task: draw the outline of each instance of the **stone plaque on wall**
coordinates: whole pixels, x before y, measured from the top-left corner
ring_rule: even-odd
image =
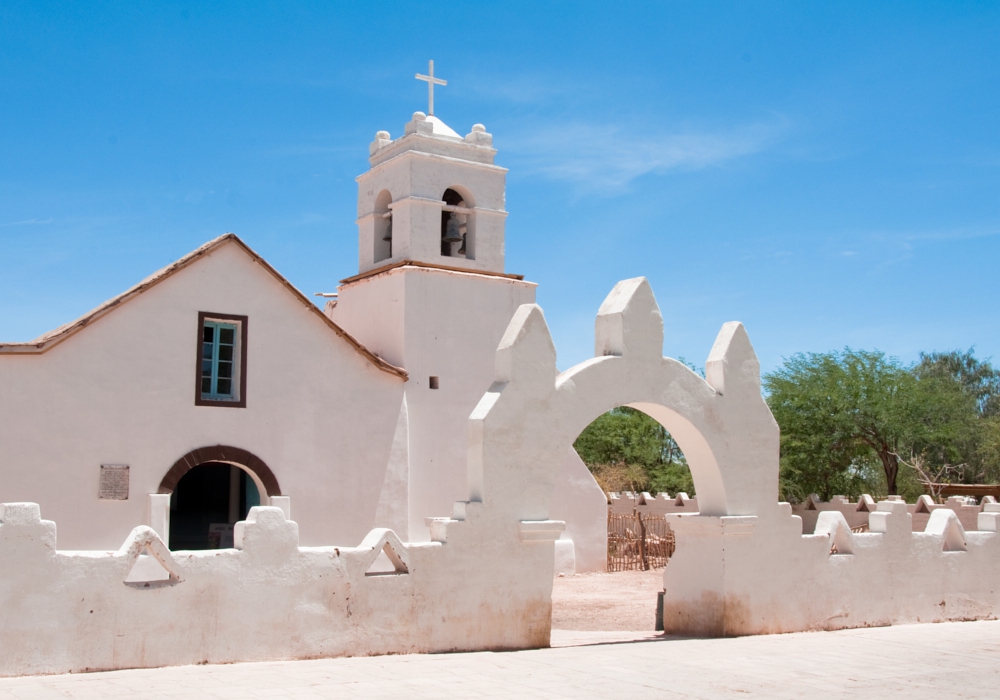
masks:
[[[100,487],[99,498],[106,500],[127,500],[129,493],[129,465],[101,465],[100,470]]]

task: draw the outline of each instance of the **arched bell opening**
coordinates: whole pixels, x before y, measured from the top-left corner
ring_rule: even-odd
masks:
[[[208,549],[232,547],[233,524],[244,519],[251,508],[257,505],[270,505],[270,497],[281,495],[276,477],[267,465],[255,455],[239,448],[218,445],[194,450],[177,461],[165,475],[158,489],[158,493],[171,494],[169,540],[171,550]]]
[[[374,209],[374,261],[378,262],[392,258],[392,224],[391,211],[389,205],[393,202],[391,193],[387,190],[382,190],[376,198]]]
[[[445,190],[442,196],[444,203],[441,216],[441,255],[445,257],[475,259],[475,205],[469,192],[458,186],[452,186]]]

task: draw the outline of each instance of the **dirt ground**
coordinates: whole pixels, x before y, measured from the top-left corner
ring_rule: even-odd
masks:
[[[632,571],[597,574],[583,574],[554,578],[552,597],[553,601],[552,626],[553,630],[598,631],[654,631],[657,594],[663,587],[663,569],[647,571]]]

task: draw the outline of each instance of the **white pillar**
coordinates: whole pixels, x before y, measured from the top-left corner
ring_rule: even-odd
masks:
[[[147,499],[147,525],[157,533],[169,549],[170,511],[171,494],[156,494],[148,494]]]
[[[230,465],[229,511],[228,523],[236,523],[240,518],[240,506],[241,492],[240,487],[242,470],[234,465]]]
[[[290,510],[290,497],[286,496],[272,496],[270,499],[270,505],[281,509],[286,520],[291,521]]]

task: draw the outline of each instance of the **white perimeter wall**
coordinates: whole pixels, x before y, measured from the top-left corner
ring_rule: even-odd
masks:
[[[516,511],[482,513],[476,522],[452,522],[448,528],[456,541],[404,545],[391,531],[375,529],[358,546],[298,547],[298,527],[274,507],[252,508],[246,522],[236,524],[236,549],[168,553],[149,528],[136,528],[116,552],[56,552],[55,523],[41,520],[36,504],[0,504],[0,676],[91,671],[119,668],[376,654],[508,649],[547,646],[550,628],[553,546],[559,524],[535,523],[527,538],[519,536]],[[140,551],[152,551],[162,556],[174,576],[170,582],[124,582]],[[386,543],[402,565],[392,573],[370,577],[366,571]]]
[[[247,449],[265,462],[277,477],[283,495],[291,496],[292,517],[300,524],[302,543],[357,542],[371,529],[403,397],[403,379],[378,370],[235,244],[227,244],[132,299],[42,355],[0,355],[0,502],[31,501],[58,518],[60,545],[68,549],[116,549],[136,524],[146,522],[146,494],[156,492],[161,480],[176,460],[195,448],[221,444]],[[247,408],[194,406],[200,311],[248,316]],[[130,465],[130,498],[126,501],[98,500],[100,464]]]

